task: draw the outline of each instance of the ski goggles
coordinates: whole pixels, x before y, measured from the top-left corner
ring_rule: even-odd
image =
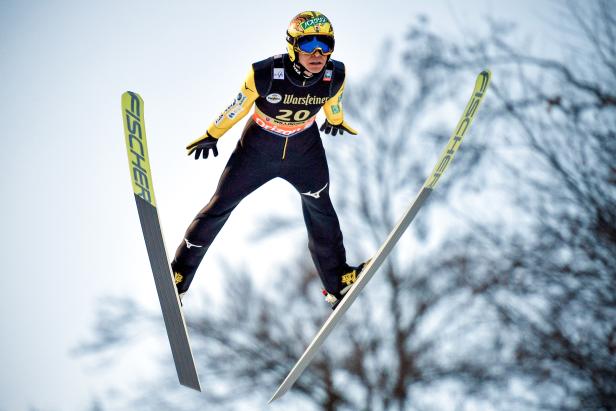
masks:
[[[334,47],[334,40],[331,36],[315,35],[310,35],[306,36],[303,36],[297,39],[296,46],[297,50],[302,53],[309,54],[313,54],[318,50],[324,55],[328,55],[332,54]]]

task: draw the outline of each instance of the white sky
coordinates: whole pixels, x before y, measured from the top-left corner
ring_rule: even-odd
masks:
[[[3,332],[0,344],[0,410],[23,411],[32,405],[48,410],[84,410],[91,396],[106,396],[103,386],[112,379],[119,385],[130,387],[137,379],[132,367],[106,372],[69,357],[69,350],[89,335],[99,298],[108,295],[134,295],[143,304],[158,306],[130,186],[120,112],[120,95],[127,90],[139,91],[145,101],[145,114],[156,192],[169,254],[173,253],[193,215],[208,201],[242,128],[238,125],[219,142],[219,158],[196,162],[185,157],[184,145],[200,135],[237,92],[252,62],[285,51],[284,33],[289,20],[300,10],[315,9],[324,12],[333,22],[337,38],[335,58],[346,62],[349,87],[376,64],[374,51],[386,37],[400,36],[418,12],[431,16],[432,24],[452,36],[461,36],[460,25],[480,28],[486,15],[516,20],[531,39],[553,42],[545,23],[552,3],[545,1],[517,1],[514,9],[497,0],[449,1],[278,1],[191,2],[125,1],[0,1],[0,54],[2,149],[0,153],[2,210],[0,214],[3,278],[0,317]],[[207,256],[190,292],[216,291],[224,274],[217,261],[223,257],[264,274],[256,280],[262,285],[288,255],[296,255],[287,247],[302,245],[303,237],[283,242],[255,243],[249,236],[254,221],[278,211],[301,219],[299,200],[290,186],[275,180],[240,204]],[[139,351],[135,360],[143,365],[153,358]]]

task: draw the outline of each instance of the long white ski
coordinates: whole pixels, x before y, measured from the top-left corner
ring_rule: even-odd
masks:
[[[307,366],[308,366],[327,337],[339,322],[354,301],[382,264],[433,190],[452,160],[471,124],[484,97],[491,78],[490,70],[484,70],[478,75],[472,95],[448,143],[438,160],[434,169],[423,185],[417,196],[375,255],[366,265],[357,280],[320,329],[308,347],[269,401],[269,403],[283,396],[293,385]]]
[[[143,114],[144,106],[142,98],[136,93],[128,91],[122,95],[122,110],[130,173],[139,216],[164,320],[179,381],[182,385],[201,391],[200,384],[189,341],[185,320],[181,309],[176,287],[171,273],[157,211],[148,152]]]

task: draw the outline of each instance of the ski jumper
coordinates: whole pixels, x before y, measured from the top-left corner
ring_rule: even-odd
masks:
[[[330,182],[327,160],[315,119],[319,110],[323,108],[328,121],[333,124],[340,124],[344,121],[341,100],[344,87],[345,71],[343,63],[330,59],[323,70],[308,80],[296,72],[287,54],[276,56],[254,63],[240,91],[232,103],[206,130],[211,137],[219,138],[248,113],[254,102],[255,110],[245,126],[240,139],[221,176],[216,191],[210,201],[196,216],[186,232],[184,241],[178,247],[172,265],[180,293],[187,290],[203,257],[235,207],[249,194],[270,180],[279,177],[289,182],[300,194],[304,219],[308,234],[310,253],[325,288],[329,293],[337,293],[342,287],[340,277],[346,267],[346,257],[340,225],[329,195]]]

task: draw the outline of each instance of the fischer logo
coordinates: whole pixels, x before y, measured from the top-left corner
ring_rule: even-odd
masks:
[[[266,99],[269,103],[276,104],[282,101],[282,97],[280,94],[276,93],[272,93],[268,95],[267,95]]]
[[[447,167],[452,160],[462,140],[466,133],[487,88],[489,80],[489,74],[485,72],[481,72],[481,79],[482,81],[478,91],[474,93],[453,136],[449,141],[447,146],[440,159],[431,176],[431,180],[425,184],[425,188],[433,189]]]
[[[126,130],[128,143],[132,155],[130,163],[132,168],[133,182],[135,189],[137,186],[141,190],[138,194],[135,190],[136,195],[153,205],[153,199],[149,177],[149,170],[146,169],[148,162],[145,146],[145,138],[141,118],[142,114],[140,101],[138,96],[131,92],[128,92],[131,98],[130,107],[125,109]]]

